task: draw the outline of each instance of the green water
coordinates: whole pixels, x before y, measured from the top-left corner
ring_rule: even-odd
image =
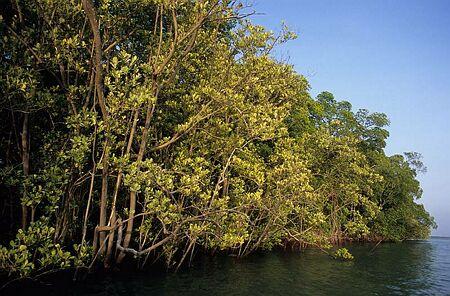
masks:
[[[348,247],[356,259],[351,262],[343,262],[334,260],[317,250],[310,250],[300,253],[273,252],[255,255],[241,260],[227,257],[206,258],[196,262],[194,266],[181,272],[168,274],[154,273],[124,273],[88,279],[85,283],[61,287],[57,285],[48,286],[34,291],[38,294],[51,295],[187,295],[450,295],[450,239],[442,238],[433,238],[427,241],[414,241],[397,244],[381,244],[372,252],[373,245],[356,245]]]

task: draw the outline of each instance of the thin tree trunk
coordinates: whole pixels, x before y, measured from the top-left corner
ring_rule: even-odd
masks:
[[[155,105],[150,103],[149,103],[147,107],[145,126],[144,127],[137,158],[138,168],[139,170],[140,163],[143,159],[145,153],[151,120],[154,110]],[[136,207],[136,195],[137,195],[136,191],[130,191],[129,210],[129,215],[126,230],[126,232],[123,244],[123,248],[128,248],[131,239],[131,235],[133,228],[135,211]],[[117,259],[117,263],[121,263],[125,256],[125,252],[122,251],[119,255]],[[154,89],[157,89],[156,85]]]
[[[99,223],[100,227],[107,225],[106,224],[106,211],[107,205],[108,183],[108,175],[109,151],[108,147],[106,147],[106,151],[104,153],[102,165],[103,165],[102,172],[102,187],[101,191],[100,214]],[[101,246],[100,250],[100,254],[103,254],[105,250],[105,243],[106,233],[101,231],[100,236],[100,242]],[[107,142],[105,146],[109,145],[108,144],[108,140],[106,140]]]
[[[104,123],[106,127],[106,142],[104,146],[104,152],[102,164],[102,183],[100,207],[100,211],[99,226],[101,227],[106,225],[106,212],[108,188],[108,178],[109,156],[109,142],[108,138],[109,128],[109,114],[104,99],[103,80],[102,57],[103,52],[102,47],[102,42],[99,24],[92,0],[83,0],[82,4],[91,27],[94,37],[94,48],[95,52],[94,56],[95,76],[95,84],[96,92],[101,110]],[[102,231],[100,234],[100,245],[103,246],[105,245],[106,234]],[[105,248],[101,247],[99,252],[103,255]]]
[[[84,217],[82,233],[82,244],[84,244],[86,236],[87,228],[87,223],[89,215],[90,206],[92,198],[94,182],[96,167],[95,162],[93,167],[92,172],[89,190],[88,199]]]
[[[111,257],[113,245],[115,230],[113,226],[116,224],[116,215],[114,211],[112,214],[111,221],[111,225],[109,225],[113,228],[110,231],[110,236],[108,240],[108,244],[107,249],[104,266],[106,267],[104,268],[109,268],[111,263]]]
[[[123,173],[120,168],[117,178],[113,196],[113,200],[111,208],[111,213],[108,224],[109,226],[113,226],[116,222],[116,203],[118,194],[122,180]],[[129,155],[133,141],[136,130],[139,112],[137,109],[134,113],[132,125],[129,136],[125,152],[125,156]],[[109,267],[111,262],[111,255],[113,250],[114,230],[112,230],[112,233],[110,233],[105,263],[105,267]]]
[[[29,140],[28,142],[29,137],[28,133],[29,125],[29,114],[25,112],[24,116],[22,130],[21,138],[22,150],[22,158],[23,170],[25,179],[28,179],[30,167],[29,160]],[[28,207],[22,203],[22,229],[25,229],[27,227],[28,215]],[[24,184],[23,198],[25,199],[27,195],[27,191],[28,189],[26,184]]]

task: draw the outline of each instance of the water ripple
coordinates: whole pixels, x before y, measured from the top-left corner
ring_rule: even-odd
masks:
[[[348,247],[355,257],[353,262],[343,262],[334,260],[321,252],[311,249],[301,253],[292,253],[272,252],[264,254],[256,254],[243,260],[227,257],[209,257],[196,261],[194,267],[175,274],[159,273],[121,273],[100,278],[91,278],[85,283],[73,285],[69,288],[56,285],[44,290],[33,290],[33,295],[73,295],[82,296],[93,295],[97,296],[110,295],[237,295],[450,295],[450,239],[433,238],[427,241],[414,241],[397,244],[381,244],[372,252],[373,245],[355,245]]]

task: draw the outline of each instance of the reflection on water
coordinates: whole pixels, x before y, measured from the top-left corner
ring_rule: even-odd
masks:
[[[63,288],[54,285],[41,290],[34,290],[34,294],[41,292],[46,295],[56,294],[73,295],[233,295],[450,295],[450,239],[442,238],[434,238],[427,241],[413,241],[400,244],[381,244],[372,252],[373,245],[356,245],[348,247],[355,257],[353,262],[343,262],[334,260],[317,250],[308,250],[302,253],[288,253],[276,252],[255,255],[243,260],[238,260],[231,258],[206,258],[196,263],[194,267],[175,274],[124,273],[97,279],[90,279],[85,283]]]

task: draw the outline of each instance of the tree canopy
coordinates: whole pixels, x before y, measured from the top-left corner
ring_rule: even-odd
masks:
[[[92,1],[21,0],[7,2],[1,18],[0,179],[1,234],[0,269],[13,276],[29,276],[54,268],[92,266],[96,262],[108,267],[121,264],[125,258],[134,258],[140,267],[155,259],[164,261],[168,267],[177,268],[199,251],[224,252],[240,256],[281,246],[327,246],[347,240],[401,240],[427,237],[435,223],[418,200],[422,193],[416,175],[425,169],[418,153],[388,156],[383,152],[389,135],[387,115],[361,110],[354,112],[349,102],[336,100],[328,91],[311,98],[307,80],[290,65],[273,57],[273,49],[296,36],[285,27],[277,34],[248,21],[249,8],[237,1],[221,0],[124,0]]]

